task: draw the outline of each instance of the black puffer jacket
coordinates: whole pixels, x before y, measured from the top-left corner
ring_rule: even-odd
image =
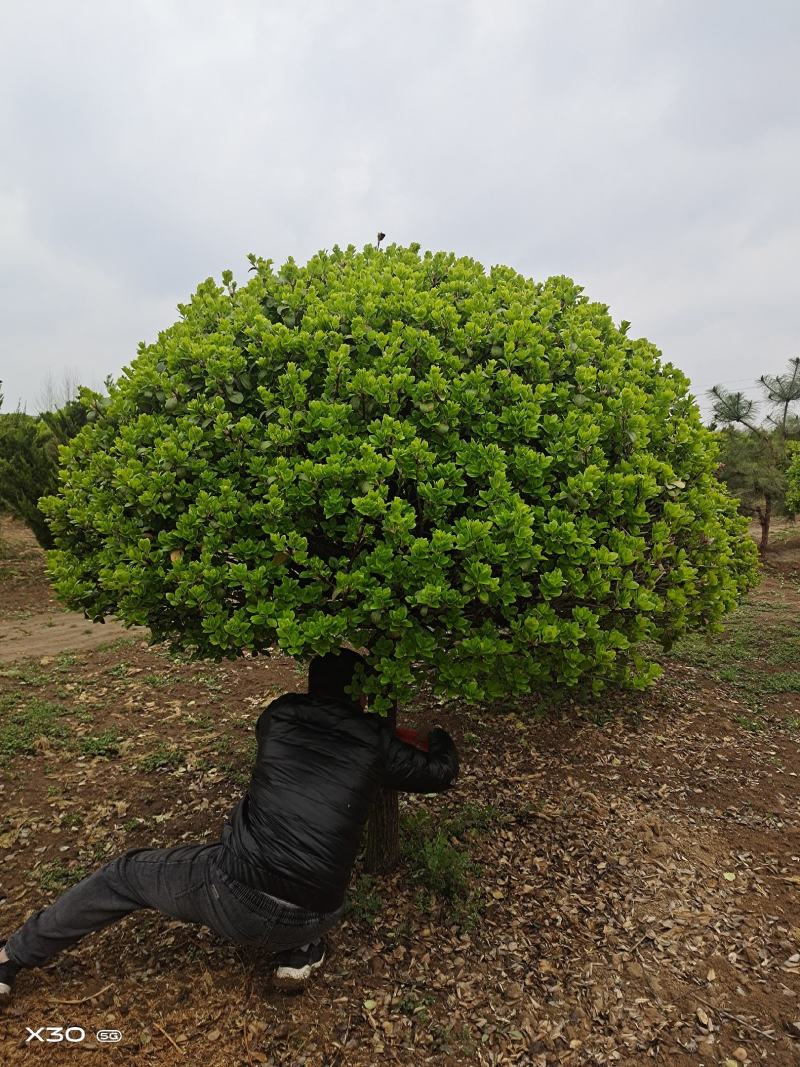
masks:
[[[343,901],[371,802],[379,787],[425,793],[445,790],[459,774],[456,749],[448,733],[437,728],[429,733],[427,753],[395,738],[386,721],[351,703],[337,703],[291,692],[268,704],[256,723],[258,753],[248,791],[231,814],[223,829],[220,865],[233,879],[315,912],[335,911]]]

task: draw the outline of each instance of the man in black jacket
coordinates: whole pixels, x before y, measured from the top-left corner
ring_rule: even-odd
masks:
[[[311,660],[307,694],[289,693],[268,704],[255,725],[259,749],[248,790],[226,821],[220,841],[208,844],[129,850],[68,890],[52,905],[35,913],[0,945],[0,1002],[9,997],[18,970],[42,965],[87,935],[141,908],[152,908],[172,917],[204,924],[233,943],[258,946],[281,953],[274,979],[281,985],[299,987],[324,960],[324,934],[341,919],[344,909],[344,897],[371,802],[380,787],[424,793],[446,790],[455,780],[459,769],[455,745],[443,729],[429,732],[427,752],[398,739],[383,719],[364,712],[365,701],[352,692],[355,671],[367,669],[362,657],[348,649]]]

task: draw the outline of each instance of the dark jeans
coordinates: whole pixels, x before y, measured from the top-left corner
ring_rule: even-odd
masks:
[[[130,849],[69,889],[51,905],[35,913],[9,937],[5,948],[10,959],[26,967],[38,967],[85,936],[141,908],[151,908],[177,919],[206,925],[226,940],[241,945],[258,946],[275,952],[316,941],[340,920],[345,906],[326,914],[311,912],[238,884],[220,870],[215,860],[223,846],[219,844],[184,845],[163,849]]]

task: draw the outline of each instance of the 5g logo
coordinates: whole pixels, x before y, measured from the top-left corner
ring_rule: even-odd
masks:
[[[45,1043],[56,1043],[64,1041],[75,1043],[83,1041],[86,1036],[85,1030],[78,1026],[70,1026],[65,1028],[58,1026],[48,1026],[35,1029],[26,1026],[27,1034],[26,1043],[36,1040]],[[96,1036],[97,1041],[101,1043],[116,1043],[122,1039],[122,1033],[115,1029],[102,1029],[97,1031]]]
[[[98,1041],[103,1043],[112,1042],[119,1042],[122,1038],[122,1034],[119,1030],[114,1029],[100,1030],[95,1034]]]

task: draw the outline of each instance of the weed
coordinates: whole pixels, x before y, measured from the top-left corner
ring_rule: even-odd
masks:
[[[47,891],[58,892],[64,891],[83,879],[90,873],[88,868],[82,865],[69,866],[61,862],[55,862],[48,865],[42,869],[39,878],[41,888]]]
[[[735,722],[744,729],[750,732],[755,733],[761,732],[764,728],[764,724],[762,720],[742,714],[739,714],[734,717]]]
[[[483,805],[465,801],[456,812],[445,821],[445,829],[448,834],[460,838],[471,833],[481,834],[486,832],[499,821],[501,816],[498,808],[490,804]]]
[[[194,680],[198,685],[202,685],[209,690],[215,692],[222,691],[224,687],[224,682],[217,674],[210,673],[203,675],[198,675]]]
[[[0,765],[11,757],[20,754],[30,754],[36,751],[35,741],[42,736],[63,744],[69,732],[61,720],[67,711],[63,706],[36,699],[22,707],[11,711],[0,724]]]
[[[413,881],[423,890],[450,903],[458,899],[466,899],[470,889],[470,875],[475,873],[475,867],[468,853],[455,847],[443,830],[439,829],[430,837],[418,831],[422,823],[405,820],[401,848]]]
[[[77,828],[83,826],[84,822],[83,816],[78,812],[66,812],[60,816],[60,824],[62,828]]]
[[[12,679],[24,685],[36,686],[40,686],[45,684],[47,680],[47,674],[39,664],[27,663],[19,666],[11,668],[3,672],[4,676]]]
[[[159,770],[172,770],[185,763],[185,757],[183,753],[177,746],[160,743],[155,749],[138,760],[137,765],[140,770],[149,773]]]
[[[214,725],[214,719],[209,713],[201,711],[199,712],[185,714],[185,722],[190,725],[196,726],[202,729],[211,729]]]
[[[469,804],[448,818],[439,819],[434,831],[432,817],[426,810],[404,814],[401,819],[401,851],[416,889],[415,899],[420,910],[429,911],[440,903],[446,907],[454,920],[469,928],[476,926],[483,904],[476,888],[480,870],[467,849],[459,846],[475,835],[485,833],[499,818],[499,811],[491,805]]]
[[[346,909],[347,915],[358,921],[372,925],[380,912],[383,904],[382,899],[376,888],[375,878],[368,874],[362,874],[356,882],[352,890],[348,893]]]
[[[119,754],[119,748],[122,737],[113,731],[108,730],[98,735],[89,735],[81,738],[78,747],[81,754],[91,757],[113,758]]]
[[[608,706],[591,705],[582,709],[582,716],[597,727],[604,727],[615,719],[615,710]]]
[[[406,1015],[419,1018],[422,1022],[427,1022],[430,1017],[429,1009],[436,1004],[436,995],[427,990],[420,990],[415,988],[405,993],[397,1003],[398,1010]]]
[[[160,689],[165,688],[173,684],[173,679],[169,676],[160,675],[153,673],[142,676],[142,681],[152,688]]]

